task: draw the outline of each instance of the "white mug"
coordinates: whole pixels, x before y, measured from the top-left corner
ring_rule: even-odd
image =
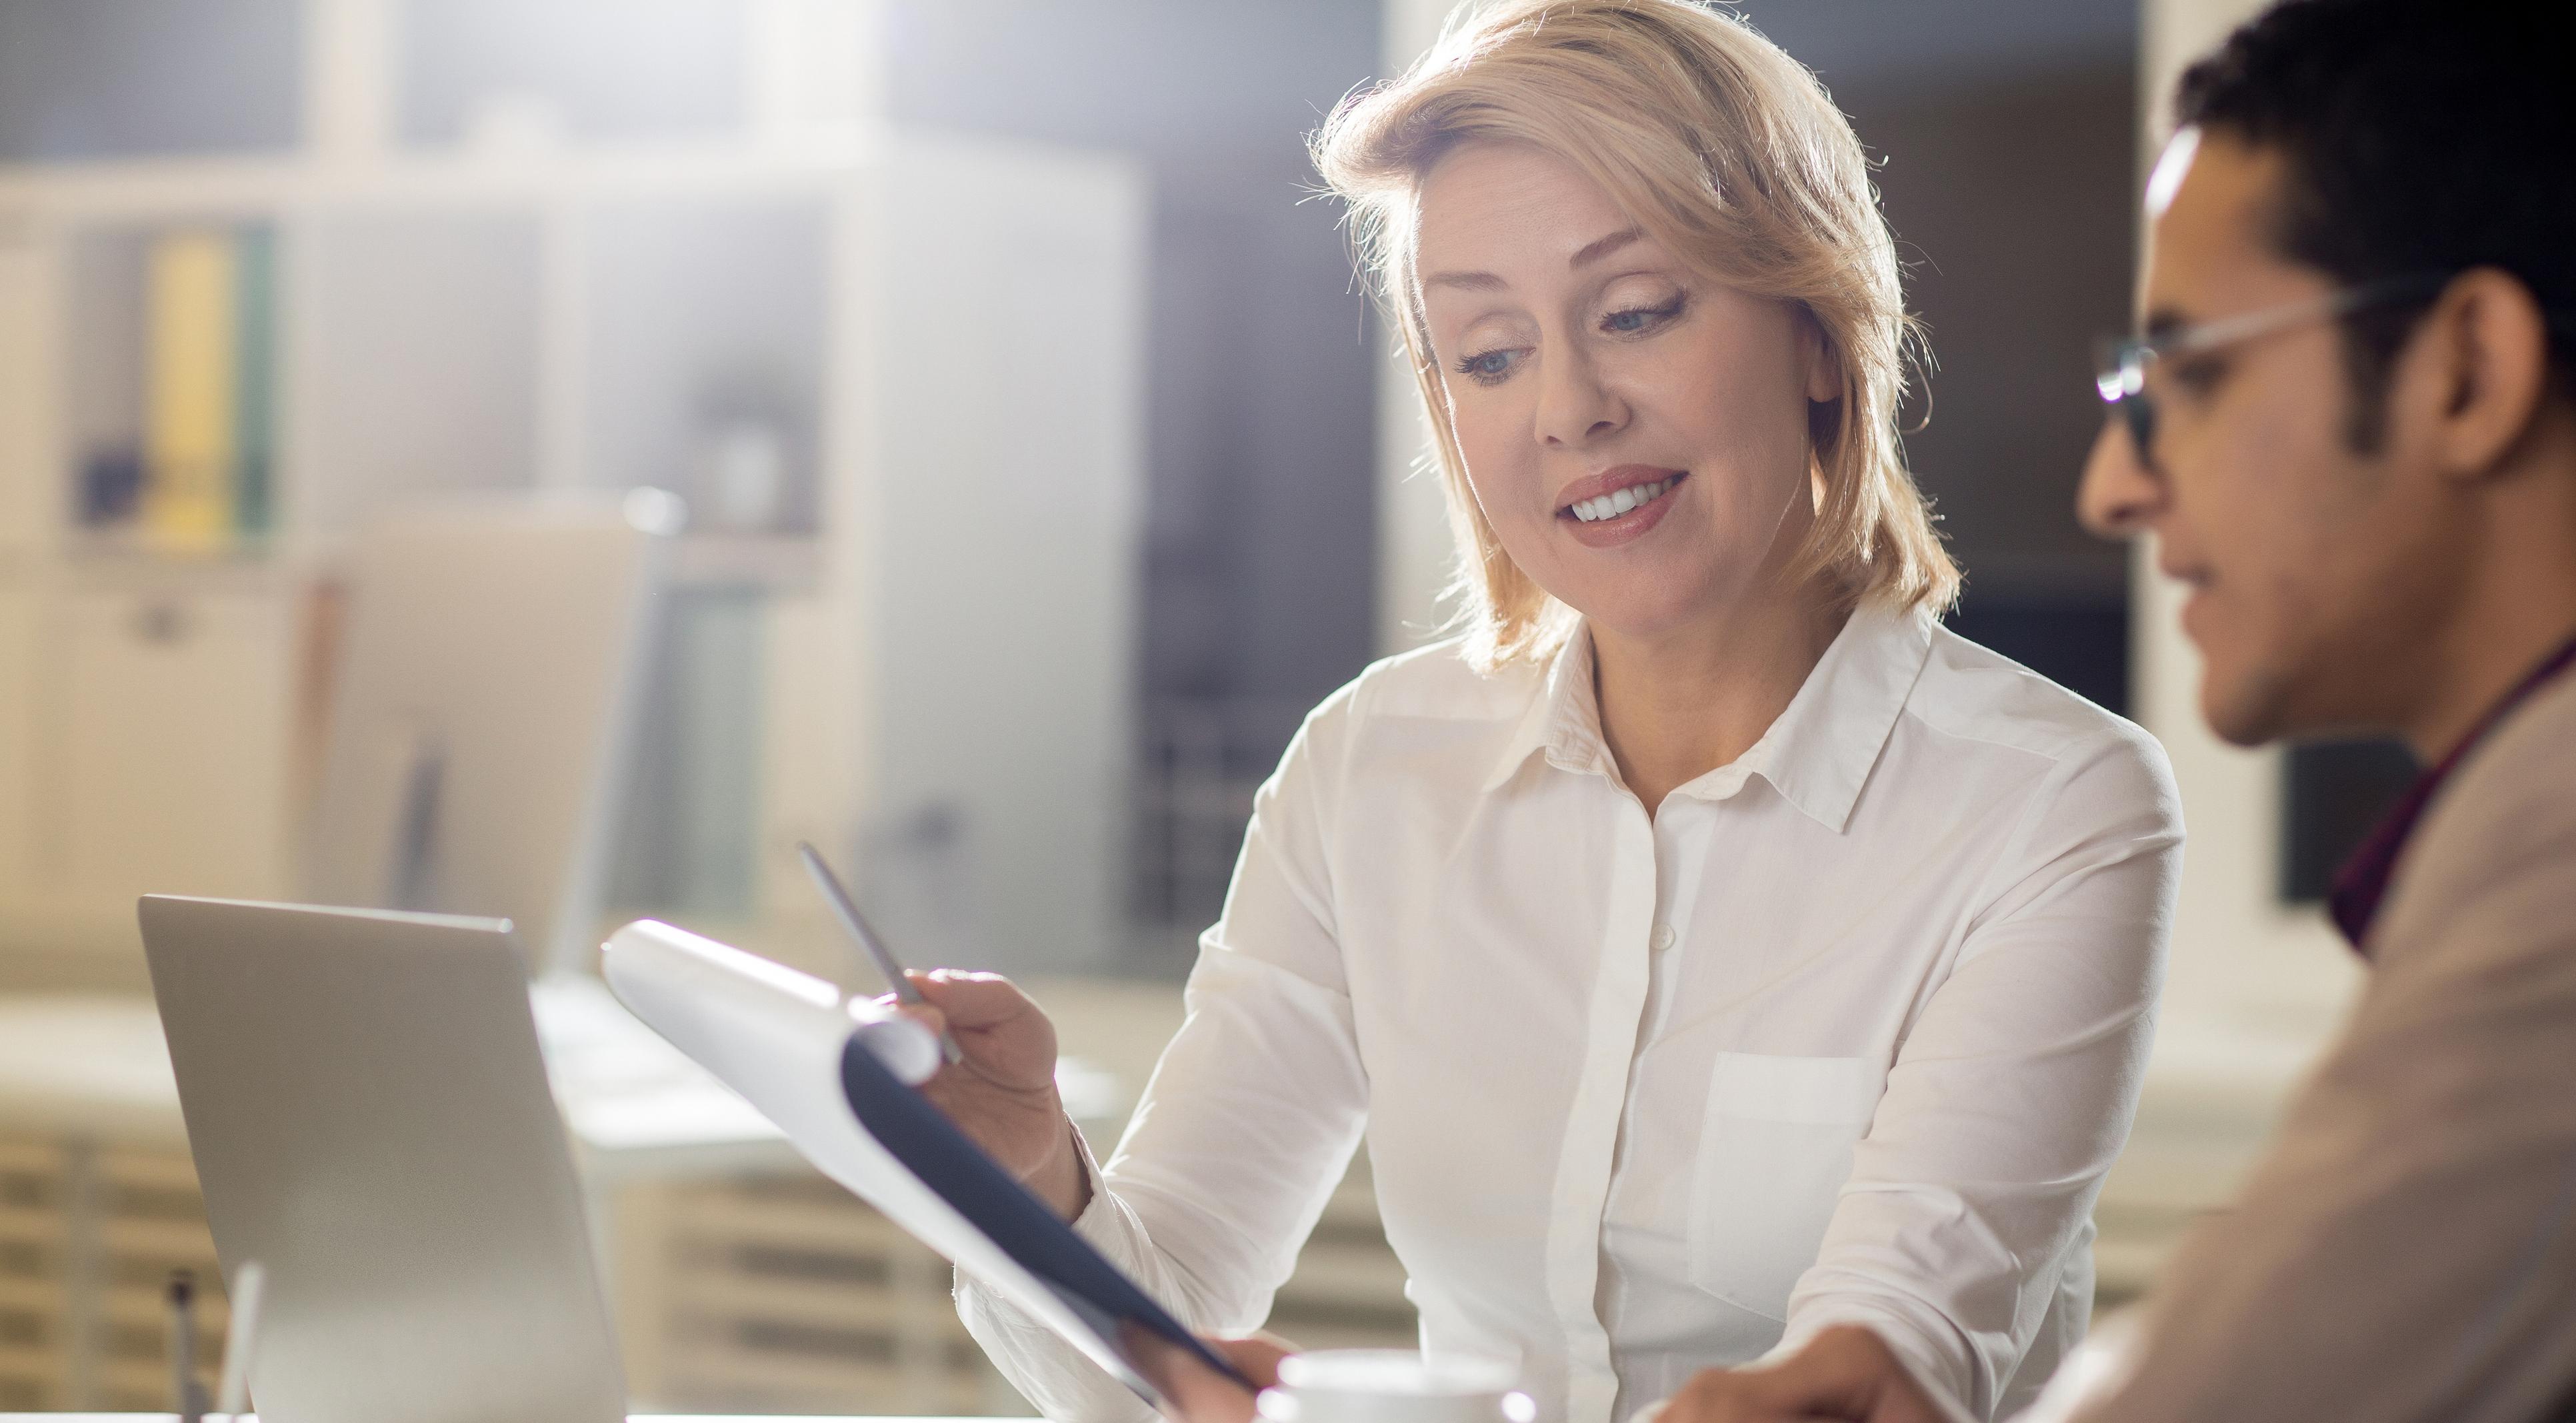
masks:
[[[1257,1410],[1268,1423],[1533,1423],[1537,1409],[1529,1395],[1516,1389],[1517,1367],[1504,1361],[1457,1355],[1426,1355],[1415,1351],[1354,1349],[1310,1352],[1288,1356],[1279,1362],[1279,1386],[1261,1392]]]

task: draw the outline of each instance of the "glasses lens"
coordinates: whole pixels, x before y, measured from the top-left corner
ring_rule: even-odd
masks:
[[[2106,337],[2097,343],[2096,393],[2123,422],[2140,462],[2153,469],[2151,446],[2155,423],[2154,399],[2146,392],[2145,369],[2149,356],[2144,343],[2134,338]]]
[[[2137,393],[2142,387],[2144,354],[2141,344],[2134,339],[2117,336],[2103,336],[2095,342],[2096,389],[2100,398],[2107,403],[2116,403],[2126,396]]]

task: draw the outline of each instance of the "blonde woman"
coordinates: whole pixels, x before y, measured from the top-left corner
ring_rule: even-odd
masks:
[[[2182,834],[2165,760],[2143,732],[1938,625],[1958,580],[1899,457],[1894,421],[1908,331],[1893,251],[1856,137],[1809,73],[1737,20],[1683,0],[1526,0],[1472,17],[1401,80],[1346,102],[1316,139],[1319,167],[1350,208],[1420,379],[1461,554],[1462,635],[1373,667],[1313,712],[1261,794],[1222,919],[1205,935],[1180,1029],[1113,1161],[1099,1169],[1053,1093],[1053,1030],[1001,979],[938,973],[922,984],[968,1054],[931,1086],[946,1107],[1085,1235],[1197,1327],[1255,1327],[1361,1141],[1428,1348],[1516,1359],[1546,1418],[1613,1423],[1703,1369],[1799,1358],[1862,1330],[1980,1417],[2022,1401],[2087,1324],[2092,1200],[2127,1131],[2147,1047]],[[1027,1396],[1057,1420],[1134,1417],[1136,1400],[970,1280],[958,1287],[966,1323]]]

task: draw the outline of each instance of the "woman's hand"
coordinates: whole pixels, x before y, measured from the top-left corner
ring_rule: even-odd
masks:
[[[1842,1420],[1846,1423],[1950,1423],[1959,1416],[1917,1383],[1891,1349],[1871,1329],[1844,1324],[1823,1331],[1803,1349],[1775,1363],[1756,1367],[1702,1370],[1653,1414],[1652,1423],[1790,1423],[1794,1420]]]
[[[928,1004],[907,1007],[888,995],[878,1005],[947,1033],[959,1046],[962,1061],[944,1066],[921,1090],[973,1140],[1068,1222],[1088,1204],[1088,1181],[1056,1085],[1057,1037],[1049,1018],[1007,979],[992,974],[939,970],[907,974]]]
[[[1128,1356],[1163,1396],[1163,1414],[1170,1423],[1253,1423],[1257,1415],[1257,1395],[1214,1371],[1181,1348],[1139,1329],[1122,1336]],[[1236,1337],[1204,1337],[1204,1343],[1259,1389],[1276,1386],[1279,1361],[1298,1350],[1295,1345],[1270,1334],[1255,1334]]]

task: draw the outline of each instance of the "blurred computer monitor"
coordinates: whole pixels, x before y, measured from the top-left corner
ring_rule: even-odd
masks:
[[[305,897],[323,904],[510,918],[539,970],[584,966],[593,950],[651,626],[666,575],[668,535],[678,524],[676,500],[646,490],[623,498],[482,497],[412,507],[379,520],[356,540],[305,873]]]

